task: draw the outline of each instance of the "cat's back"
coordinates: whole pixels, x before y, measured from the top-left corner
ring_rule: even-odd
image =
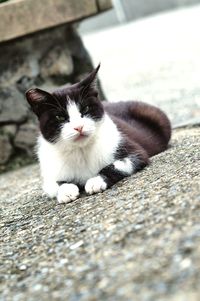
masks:
[[[154,106],[142,102],[136,101],[126,101],[122,102],[118,102],[112,103],[104,102],[104,108],[107,113],[116,124],[121,132],[125,133],[128,138],[137,142],[143,146],[147,151],[150,156],[154,155],[166,149],[171,136],[171,125],[169,120],[165,113],[158,108]]]

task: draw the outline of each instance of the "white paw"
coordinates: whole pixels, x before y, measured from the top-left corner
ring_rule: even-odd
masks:
[[[72,201],[77,199],[79,195],[79,188],[74,184],[69,184],[65,183],[67,184],[63,184],[59,187],[57,197],[58,203],[68,203]]]
[[[53,198],[57,196],[58,188],[59,190],[59,185],[55,182],[44,182],[43,187],[43,191],[51,198]]]
[[[101,176],[98,176],[91,178],[87,180],[85,187],[85,189],[86,193],[91,194],[89,195],[96,193],[101,192],[105,190],[106,190],[107,186],[106,182],[105,182]]]

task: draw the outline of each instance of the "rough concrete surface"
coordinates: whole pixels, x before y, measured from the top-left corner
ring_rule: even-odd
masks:
[[[1,215],[0,226],[0,297],[0,301],[55,300],[80,301],[130,301],[134,300],[145,301],[199,301],[200,265],[200,224],[199,220],[200,204],[200,177],[199,173],[200,159],[200,126],[175,130],[171,144],[167,151],[152,158],[152,164],[140,172],[124,180],[103,193],[87,197],[85,196],[67,205],[58,205],[55,200],[50,200],[41,193],[38,166],[31,166],[15,172],[5,174],[0,176]]]

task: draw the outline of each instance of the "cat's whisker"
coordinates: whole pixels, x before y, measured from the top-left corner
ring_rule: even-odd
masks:
[[[54,108],[48,111],[50,111],[63,112],[64,114],[65,115],[66,115],[66,111],[61,107],[59,105],[59,107],[53,104],[49,103],[46,104],[46,105],[51,107]]]
[[[83,134],[89,134],[94,132],[94,129],[90,129],[92,130],[85,130],[84,129]]]
[[[56,94],[55,96],[54,94],[54,98],[57,104],[57,107],[55,104],[54,107],[65,114],[66,114],[66,112],[64,108],[62,106],[57,98]],[[51,104],[52,106],[54,105],[52,104]]]
[[[80,97],[82,99],[83,94],[85,90],[89,87],[89,84],[87,85],[83,88],[81,92]]]
[[[58,111],[60,111],[60,107],[59,107],[55,105],[50,103],[46,103],[46,105],[54,108]]]
[[[67,140],[71,140],[69,139],[73,138],[77,136],[77,137],[79,136],[75,133],[76,134],[64,135],[62,138],[63,141]]]
[[[82,99],[81,97],[80,103],[82,104],[85,98],[88,96],[89,91],[88,89],[86,94],[83,93],[82,95]],[[86,89],[85,87],[84,91],[85,93],[85,89]]]
[[[83,89],[81,93],[79,98],[80,104],[82,104],[84,100],[84,98],[86,98],[89,92],[89,89],[88,89],[91,84],[92,83],[88,83]],[[85,96],[84,93],[87,89],[87,93]]]
[[[53,104],[49,103],[45,103],[45,105],[53,107],[57,109],[57,108],[58,107]]]
[[[54,100],[55,98],[57,105],[58,103],[58,107],[62,110],[64,110],[64,109],[61,105],[59,101],[60,100],[58,100],[56,95],[54,95]]]

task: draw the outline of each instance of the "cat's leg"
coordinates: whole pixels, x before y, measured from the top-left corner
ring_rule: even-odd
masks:
[[[56,181],[50,180],[44,180],[43,183],[43,190],[45,193],[46,194],[51,198],[52,198],[56,197],[58,192],[59,186]]]
[[[58,203],[68,203],[75,200],[79,197],[79,189],[77,185],[70,183],[65,183],[61,185],[60,185],[58,189],[57,198]]]
[[[116,160],[114,163],[109,165],[102,169],[96,177],[91,178],[86,182],[85,189],[86,193],[91,194],[104,191],[105,190],[124,178],[128,176],[141,169],[148,164],[148,158],[145,157],[143,158],[140,157],[139,159],[137,155],[130,155],[130,156]]]
[[[89,179],[88,179],[85,185],[85,189],[86,193],[91,195],[92,194],[100,192],[102,192],[108,188],[107,184],[103,177],[100,175],[97,176]]]
[[[61,185],[55,181],[45,181],[43,184],[43,189],[46,194],[51,198],[52,198],[56,197],[59,204],[60,203],[67,203],[72,201],[78,198],[79,196],[79,187],[74,184],[63,183],[62,185]]]

